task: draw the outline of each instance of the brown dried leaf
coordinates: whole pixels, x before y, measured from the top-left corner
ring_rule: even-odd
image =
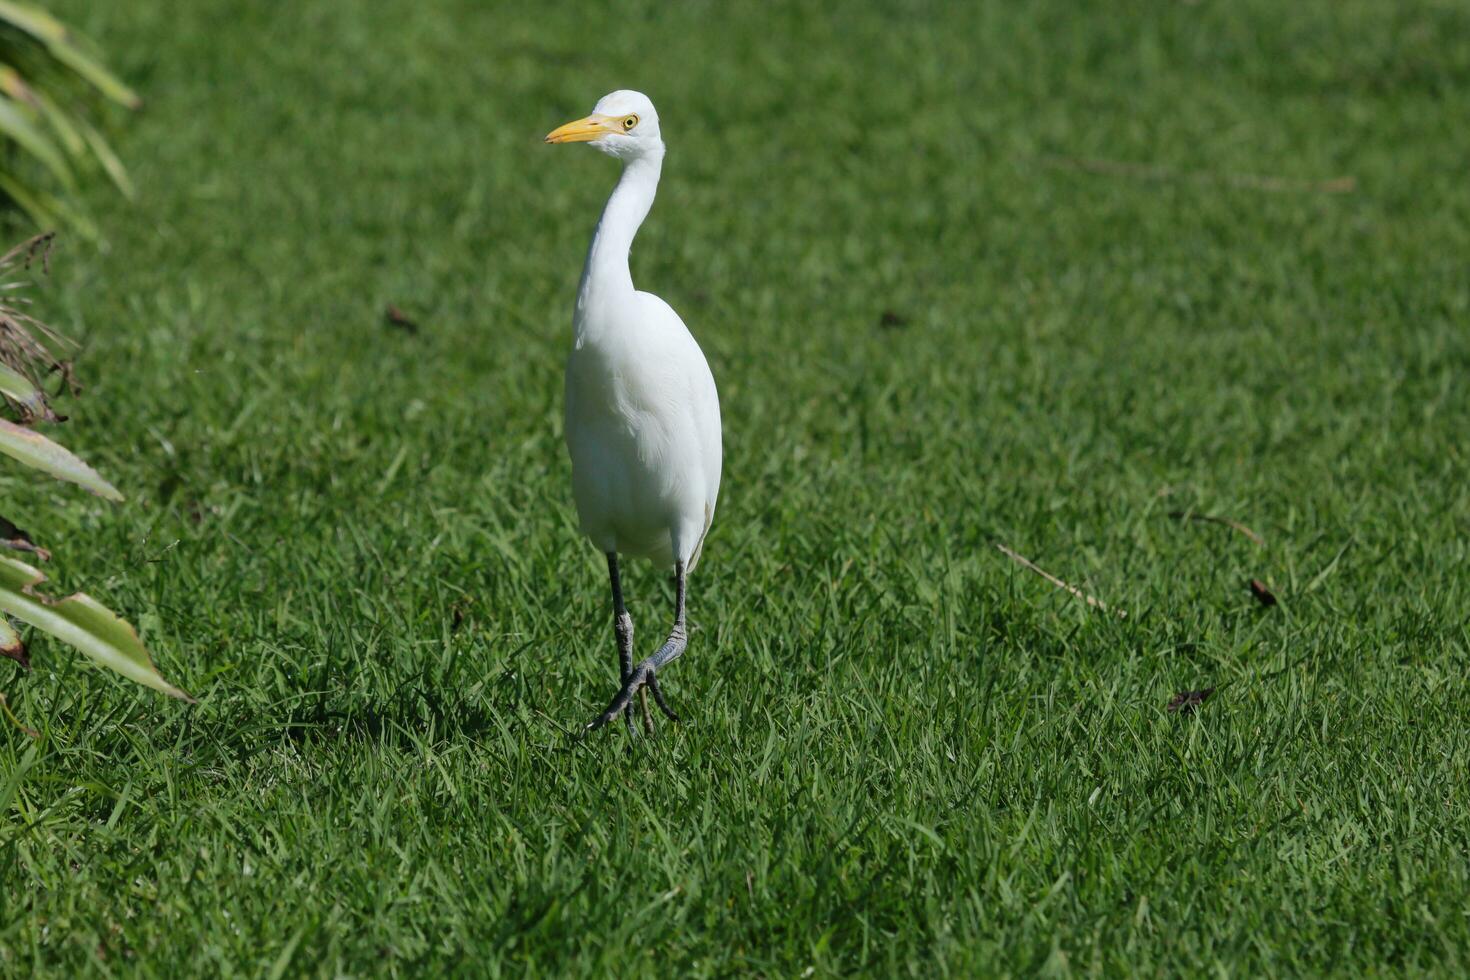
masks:
[[[395,305],[390,303],[385,310],[385,318],[389,324],[399,328],[410,334],[417,334],[419,330],[419,324]]]
[[[24,268],[29,269],[38,253],[41,259],[44,271],[49,275],[49,258],[56,234],[54,230],[37,235],[16,245],[0,257],[0,270],[22,261]]]
[[[0,515],[0,545],[14,550],[32,553],[41,561],[49,561],[51,556],[48,550],[36,545],[27,531],[18,527],[6,518]]]
[[[1182,691],[1172,696],[1165,709],[1171,713],[1190,714],[1214,693],[1215,687]]]
[[[55,352],[75,349],[75,343],[27,312],[31,301],[15,288],[24,284],[16,281],[0,297],[0,362],[33,389],[20,393],[13,388],[5,395],[26,423],[39,419],[47,421],[65,421],[51,410],[39,380],[48,372],[59,370],[74,395],[78,390],[70,366]],[[38,258],[44,271],[49,275],[49,256],[54,233],[45,233],[21,243],[0,256],[0,275],[13,276],[19,267],[28,270]]]

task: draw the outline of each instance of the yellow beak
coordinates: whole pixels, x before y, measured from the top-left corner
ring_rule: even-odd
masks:
[[[546,143],[586,142],[596,140],[611,133],[620,132],[613,119],[602,115],[595,114],[568,123],[554,130],[544,138]]]

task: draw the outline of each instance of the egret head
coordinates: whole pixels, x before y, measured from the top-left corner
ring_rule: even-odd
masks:
[[[633,90],[621,90],[610,93],[599,100],[591,114],[557,128],[544,138],[547,143],[587,142],[604,153],[626,160],[637,158],[662,150],[657,113],[647,96]]]

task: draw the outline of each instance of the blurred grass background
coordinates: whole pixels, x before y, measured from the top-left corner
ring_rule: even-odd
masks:
[[[146,103],[115,135],[139,194],[131,205],[99,184],[86,202],[104,246],[65,245],[39,307],[85,342],[66,440],[129,495],[120,509],[5,473],[6,516],[43,536],[58,583],[87,589],[138,623],[164,673],[202,700],[192,709],[124,684],[41,639],[28,677],[0,668],[11,704],[44,738],[0,728],[0,971],[262,974],[907,974],[1463,972],[1467,945],[1467,461],[1470,282],[1470,9],[1459,3],[792,4],[775,9],[708,3],[485,5],[468,0],[258,4],[61,0],[55,11],[92,36]],[[689,723],[632,746],[616,731],[576,744],[565,736],[604,703],[617,669],[601,559],[576,533],[560,431],[562,361],[585,243],[616,174],[609,160],[539,138],[619,86],[653,97],[670,147],[658,202],[634,250],[634,278],[682,312],[721,383],[728,460],[720,512],[691,592],[692,642],[664,686]],[[638,568],[626,581],[642,647],[664,628],[671,595],[662,570]],[[999,540],[1129,615],[1099,615],[1005,559]],[[1259,531],[1264,547],[1223,526],[1170,519],[1174,510],[1226,516]],[[1165,712],[1175,691],[1218,688],[1192,716]],[[383,322],[391,302],[421,325],[416,335]],[[1244,585],[1263,579],[1281,602],[1262,609]]]

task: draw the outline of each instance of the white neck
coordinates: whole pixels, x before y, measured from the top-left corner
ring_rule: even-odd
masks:
[[[632,242],[654,201],[661,170],[663,147],[660,143],[653,150],[627,161],[617,185],[607,202],[589,247],[579,288],[576,320],[580,329],[592,302],[603,303],[632,293],[634,289],[628,262]]]

